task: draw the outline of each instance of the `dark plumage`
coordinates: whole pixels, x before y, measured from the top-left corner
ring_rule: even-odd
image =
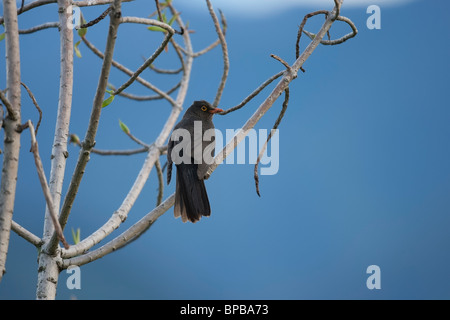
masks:
[[[213,133],[207,141],[203,141],[202,137],[206,131],[210,129],[214,130],[214,126],[212,120],[214,114],[223,110],[218,108],[214,108],[207,102],[203,100],[195,102],[188,108],[180,122],[175,126],[168,144],[168,151],[167,183],[170,183],[172,172],[172,165],[174,162],[177,168],[176,183],[176,190],[174,210],[174,216],[177,217],[181,216],[183,222],[190,221],[194,223],[199,220],[203,216],[210,216],[211,210],[209,201],[204,182],[205,175],[210,163],[207,163],[208,159],[203,159],[203,154],[206,148],[208,153],[212,157],[214,153],[215,137]],[[201,123],[201,131],[194,135],[194,128],[200,128]],[[186,141],[183,139],[186,133],[189,134]]]

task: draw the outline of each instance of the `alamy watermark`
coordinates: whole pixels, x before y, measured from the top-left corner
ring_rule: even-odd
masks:
[[[170,156],[174,164],[179,164],[183,163],[188,164],[203,164],[211,165],[215,163],[236,164],[256,164],[259,155],[263,149],[268,137],[268,129],[262,129],[257,130],[251,129],[246,133],[246,137],[237,146],[235,150],[236,160],[234,156],[229,156],[224,159],[220,158],[221,152],[218,156],[214,157],[213,150],[222,150],[225,145],[225,141],[233,141],[235,137],[241,129],[226,129],[225,134],[221,131],[217,129],[209,129],[202,131],[202,121],[194,121],[194,132],[192,133],[185,129],[181,128],[174,130],[170,138],[174,143]],[[271,138],[268,144],[270,147],[270,156],[267,147],[262,154],[260,159],[261,169],[261,175],[275,175],[279,169],[279,130],[273,130]]]
[[[367,267],[366,273],[371,275],[367,278],[366,283],[366,285],[369,290],[377,289],[381,289],[381,270],[379,266],[377,265],[371,265]]]
[[[80,290],[81,288],[81,270],[79,266],[69,266],[66,271],[67,274],[72,274],[67,278],[66,283],[66,285],[69,290],[71,290],[75,289]]]
[[[371,30],[376,29],[381,29],[381,10],[379,6],[377,5],[371,5],[367,8],[366,12],[367,14],[371,14],[368,18],[366,22],[366,24],[367,28]]]
[[[66,8],[66,12],[69,16],[71,18],[67,20],[67,28],[73,30],[73,29],[77,29],[81,24],[81,10],[78,6],[74,5],[70,5]]]

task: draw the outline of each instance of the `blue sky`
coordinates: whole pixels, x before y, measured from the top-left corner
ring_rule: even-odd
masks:
[[[320,46],[303,66],[307,71],[292,82],[290,103],[280,127],[280,168],[275,176],[260,176],[261,199],[255,193],[252,164],[221,165],[206,183],[212,207],[212,216],[195,224],[184,224],[169,210],[139,239],[126,247],[82,268],[82,290],[67,290],[65,271],[60,275],[57,299],[102,299],[449,299],[450,155],[448,146],[450,111],[447,97],[450,69],[450,49],[445,14],[450,8],[447,0],[426,1],[416,0],[389,5],[384,1],[369,1],[359,7],[345,3],[340,13],[354,21],[359,31],[357,37],[339,46]],[[269,57],[273,53],[292,63],[295,59],[295,36],[303,16],[312,10],[333,8],[331,0],[317,7],[280,5],[277,10],[250,10],[220,1],[212,1],[214,7],[223,9],[229,24],[227,39],[230,56],[230,72],[220,107],[227,108],[236,105],[268,77],[282,69],[282,65]],[[66,230],[69,240],[71,228],[81,228],[82,238],[96,230],[118,207],[134,181],[146,155],[107,158],[93,155]],[[58,96],[59,72],[59,39],[57,30],[47,30],[21,37],[22,76],[45,111],[38,138],[47,175],[50,169],[50,154]],[[154,140],[170,110],[169,103],[134,102],[118,97],[102,114],[96,147],[103,149],[129,149],[136,146],[119,130],[118,119],[126,123],[137,137],[150,143]],[[38,235],[42,233],[44,203],[29,147],[29,139],[26,132],[23,136],[14,220]],[[34,299],[37,273],[36,248],[12,233],[6,273],[0,287],[0,299]],[[99,60],[81,44],[82,59],[75,58],[74,95],[70,131],[84,137],[100,68]],[[195,60],[185,108],[194,100],[213,100],[222,71],[221,50],[217,49]],[[120,31],[114,58],[135,70],[142,62],[142,57],[152,53],[161,36],[136,26],[123,26]],[[194,49],[199,51],[216,38],[206,6],[177,1],[184,20],[189,21]],[[153,209],[156,199],[156,176],[153,171],[142,193],[119,233]],[[269,93],[268,89],[243,109],[226,116],[215,116],[215,127],[222,130],[240,128]],[[48,5],[19,16],[19,26],[24,29],[44,22],[57,20],[56,5]],[[145,16],[154,10],[147,0],[123,4],[123,15]],[[377,3],[381,9],[381,30],[368,30],[366,7]],[[368,290],[366,268],[377,264],[381,270],[381,290]],[[100,48],[104,47],[107,25],[105,21],[89,30],[88,38]],[[258,124],[256,129],[271,128],[281,108],[280,99]],[[64,193],[79,153],[76,147],[70,145]],[[169,89],[177,80],[170,76],[158,77],[147,71],[145,77]],[[36,119],[35,109],[23,93],[23,119]],[[157,65],[163,68],[179,68],[170,49]],[[128,77],[113,69],[110,82],[120,86]],[[324,19],[319,17],[307,23],[307,30],[315,32]],[[331,32],[333,38],[348,32],[347,27],[335,24]],[[82,9],[87,19],[96,18],[103,9]],[[136,83],[128,91],[138,94],[152,94]],[[5,87],[5,64],[0,62],[0,89]],[[165,198],[175,190],[172,184],[165,187]],[[5,56],[3,40],[0,44],[0,56]]]

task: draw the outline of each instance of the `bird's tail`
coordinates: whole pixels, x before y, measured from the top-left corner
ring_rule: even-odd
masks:
[[[203,216],[210,216],[211,212],[210,205],[204,182],[204,180],[199,180],[197,173],[198,164],[186,164],[182,163],[177,165],[176,184],[176,192],[174,210],[175,217],[181,216],[183,222],[190,221],[194,223],[198,221]]]

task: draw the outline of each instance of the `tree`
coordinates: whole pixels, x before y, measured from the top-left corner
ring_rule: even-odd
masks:
[[[223,72],[212,106],[218,105],[225,87],[229,68],[228,51],[225,35],[227,26],[225,18],[221,13],[221,24],[210,1],[205,1],[214,24],[218,39],[203,50],[196,52],[192,50],[190,29],[186,25],[170,0],[160,3],[156,0],[154,13],[148,18],[122,16],[122,6],[128,1],[114,0],[81,1],[59,0],[38,0],[17,9],[15,0],[3,0],[4,12],[0,22],[4,22],[5,30],[6,65],[6,91],[0,91],[0,98],[7,111],[6,116],[2,117],[4,130],[3,165],[0,193],[0,280],[4,273],[11,229],[38,248],[38,270],[37,299],[54,299],[59,275],[62,270],[91,262],[125,246],[137,238],[174,204],[174,194],[163,200],[163,182],[160,158],[165,156],[166,142],[182,110],[189,84],[194,59],[221,45],[223,60]],[[33,33],[48,28],[60,28],[60,80],[58,106],[49,179],[47,180],[38,149],[37,134],[40,122],[21,121],[21,87],[24,87],[39,112],[40,107],[31,90],[21,79],[19,34]],[[75,201],[89,160],[92,153],[112,155],[146,153],[146,158],[134,183],[121,205],[97,231],[71,246],[65,240],[63,232]],[[268,96],[232,139],[215,157],[216,161],[208,170],[208,178],[284,92],[283,108],[274,126],[275,130],[280,123],[288,104],[290,83],[296,78],[304,63],[319,44],[330,45],[339,44],[355,36],[358,30],[350,20],[340,15],[342,1],[334,0],[333,11],[321,10],[305,15],[298,31],[296,46],[296,60],[292,66],[273,53],[272,57],[283,65],[283,69],[265,81],[236,106],[225,111],[223,115],[240,109],[274,81],[281,78]],[[95,140],[103,108],[108,107],[118,95],[132,99],[144,101],[162,99],[169,103],[172,109],[158,136],[151,144],[140,141],[124,123],[120,122],[121,130],[142,147],[138,149],[121,151],[95,149]],[[39,237],[13,221],[14,204],[21,137],[28,130],[31,137],[31,147],[46,204],[43,236]],[[76,135],[69,133],[74,82],[74,54],[80,55],[79,46],[81,42],[103,61],[101,68],[88,126],[82,142]],[[113,59],[118,29],[122,24],[133,24],[144,25],[157,36],[163,34],[164,38],[155,51],[135,72]],[[141,192],[154,166],[158,174],[159,192],[157,206],[131,227],[100,247],[92,249],[120,226],[127,216]],[[19,14],[50,3],[57,3],[59,22],[47,22],[27,30],[19,30],[17,21]],[[80,41],[74,41],[73,7],[75,3],[78,8],[93,6],[108,5],[107,9],[96,19],[86,22],[82,17],[80,25],[76,27]],[[140,76],[148,67],[159,73],[168,73],[179,77],[180,81],[171,89],[165,92]],[[87,31],[96,24],[104,22],[109,15],[109,26],[104,52],[100,51],[88,40]],[[67,147],[69,141],[79,145],[80,149],[77,162],[64,198],[61,198],[64,177],[69,176],[66,171]],[[178,70],[161,70],[152,65],[169,46],[174,50],[181,66]],[[323,40],[335,20],[346,22],[353,31],[337,40]],[[319,14],[325,15],[326,19],[317,34],[307,32],[304,27],[308,19]],[[117,68],[128,76],[128,80],[117,88],[109,84],[111,67]],[[136,81],[157,94],[150,96],[135,96],[124,91]],[[303,32],[313,41],[300,53],[299,42]],[[256,189],[258,193],[258,162],[254,170]]]

